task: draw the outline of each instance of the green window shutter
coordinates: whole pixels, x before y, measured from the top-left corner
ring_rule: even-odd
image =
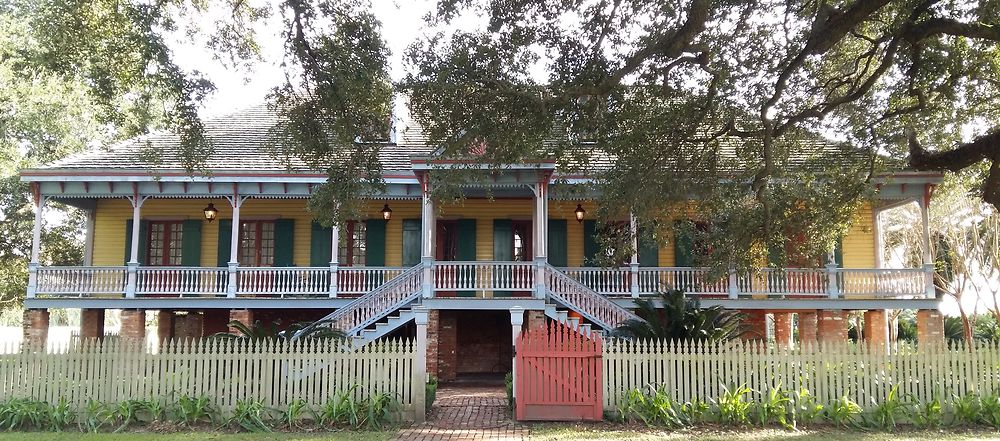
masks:
[[[644,228],[639,228],[637,232],[638,256],[640,266],[645,267],[654,267],[659,266],[658,255],[659,248],[656,240],[651,233]]]
[[[217,266],[222,267],[228,266],[231,252],[232,223],[232,219],[220,219],[218,222],[218,229]]]
[[[589,219],[583,221],[584,259],[584,266],[595,266],[598,252],[598,244],[596,239],[597,229],[595,220]]]
[[[200,219],[191,219],[183,222],[182,231],[182,266],[201,266],[201,261],[202,227],[203,223]]]
[[[147,265],[147,259],[149,232],[149,221],[144,220],[140,220],[138,255],[138,261],[140,265]],[[125,244],[125,250],[124,261],[127,264],[131,257],[132,233],[132,219],[128,219],[126,222],[125,235],[126,233]]]
[[[456,222],[457,226],[457,242],[456,259],[460,261],[476,261],[476,219],[460,219]]]
[[[555,267],[565,267],[568,265],[567,248],[567,223],[565,219],[550,219],[548,222],[547,253],[548,257],[548,262]]]
[[[421,260],[421,219],[404,219],[402,222],[402,262],[404,267],[410,267],[419,264]]]
[[[692,236],[688,232],[677,228],[675,231],[674,250],[675,254],[675,266],[680,267],[689,267],[693,266],[694,260],[694,241]]]
[[[275,221],[274,267],[285,267],[294,266],[294,219],[279,219]]]
[[[370,219],[365,221],[366,227],[366,266],[385,266],[386,230],[386,221],[382,219]]]
[[[311,222],[310,255],[310,266],[315,267],[329,266],[332,256],[332,228],[324,227],[320,224],[316,222]]]
[[[493,245],[495,261],[512,261],[513,257],[512,240],[513,242],[512,223],[510,219],[494,219],[493,232],[494,243]]]

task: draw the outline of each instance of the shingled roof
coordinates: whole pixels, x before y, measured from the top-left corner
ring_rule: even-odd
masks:
[[[205,170],[220,172],[311,172],[305,161],[295,158],[278,158],[268,144],[272,127],[279,123],[279,115],[262,104],[204,121],[205,134],[214,147],[212,153],[202,165]],[[99,147],[75,154],[37,169],[50,171],[99,170],[126,170],[157,171],[180,170],[184,168],[179,156],[180,139],[177,134],[164,131],[133,138],[105,147]],[[394,141],[381,144],[380,157],[385,172],[412,170],[412,158],[433,156],[437,149],[413,120],[404,117],[397,121]],[[860,159],[864,152],[846,145],[834,143],[817,136],[811,139],[796,141],[798,147],[786,165],[796,168],[821,171],[835,163],[843,163]],[[593,145],[580,145],[587,163],[583,168],[591,171],[609,167],[616,158]],[[734,138],[719,144],[719,156],[735,159],[743,141]]]

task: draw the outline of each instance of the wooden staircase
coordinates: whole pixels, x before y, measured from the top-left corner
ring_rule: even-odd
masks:
[[[546,307],[546,315],[561,323],[579,325],[582,332],[591,332],[592,324],[607,332],[613,331],[628,320],[643,320],[627,309],[622,307],[551,265],[546,265],[545,272],[545,285],[549,302]],[[576,312],[590,324],[581,324],[579,319],[568,316],[568,312],[559,308],[561,307]]]

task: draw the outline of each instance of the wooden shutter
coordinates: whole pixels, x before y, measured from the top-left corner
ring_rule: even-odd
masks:
[[[659,266],[658,256],[659,252],[658,243],[651,232],[644,228],[639,228],[637,232],[638,256],[640,266],[645,267],[654,267]]]
[[[190,219],[183,222],[182,231],[182,257],[181,255],[182,266],[201,266],[202,227],[203,223],[200,219]]]
[[[548,262],[555,267],[564,267],[568,266],[567,247],[567,223],[565,219],[550,219],[548,222],[547,253],[548,257]]]
[[[512,224],[511,220],[507,219],[494,219],[493,237],[494,261],[513,261],[513,250],[512,245],[513,241]]]
[[[311,222],[310,250],[310,266],[317,267],[329,266],[332,256],[332,228],[324,227],[320,224],[316,222]]]
[[[584,266],[597,266],[596,262],[598,251],[598,244],[596,239],[597,229],[595,220],[589,219],[583,221],[584,261]]]
[[[219,267],[227,267],[231,253],[232,223],[232,219],[225,219],[223,220],[218,220],[218,228],[217,265]]]
[[[294,219],[279,219],[275,221],[274,266],[279,267],[285,267],[294,266]]]
[[[675,230],[674,250],[675,254],[675,266],[680,267],[689,267],[693,266],[694,258],[694,239],[687,231],[682,229],[678,226]]]
[[[385,266],[386,230],[386,221],[382,219],[370,219],[365,221],[366,227],[366,260],[365,264],[368,266]]]
[[[457,229],[457,240],[456,259],[460,261],[476,261],[476,219],[460,219],[456,221]]]
[[[476,219],[460,219],[456,221],[457,233],[456,237],[457,241],[456,259],[460,261],[476,261]],[[469,268],[465,274],[457,274],[464,280],[468,280],[475,277],[475,268]],[[475,291],[460,291],[455,294],[459,297],[475,297]]]
[[[402,225],[402,263],[404,267],[410,267],[419,264],[421,260],[421,219],[404,219]]]
[[[147,263],[148,244],[149,232],[149,221],[144,220],[140,220],[138,255],[138,261],[140,265],[146,265]],[[131,257],[132,231],[132,219],[128,219],[126,222],[125,235],[125,248],[124,261],[126,265]]]

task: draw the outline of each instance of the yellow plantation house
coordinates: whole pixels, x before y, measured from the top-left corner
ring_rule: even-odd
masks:
[[[33,187],[38,219],[43,218],[46,201],[56,201],[84,209],[88,217],[84,266],[52,267],[39,263],[41,223],[36,220],[24,324],[26,339],[45,340],[49,308],[80,308],[83,312],[81,336],[100,337],[105,309],[122,309],[122,335],[142,337],[146,311],[156,311],[158,338],[200,337],[226,330],[229,320],[290,323],[322,319],[362,343],[389,336],[412,335],[417,312],[426,313],[428,330],[427,371],[445,380],[464,374],[504,373],[511,369],[512,334],[524,323],[552,320],[607,332],[632,317],[633,300],[669,288],[679,288],[706,304],[742,310],[759,338],[765,336],[765,314],[773,314],[777,342],[846,339],[845,311],[865,310],[865,338],[887,340],[886,309],[918,309],[921,338],[940,337],[942,325],[932,282],[932,265],[909,269],[881,269],[877,215],[885,209],[918,200],[925,213],[932,188],[941,181],[941,174],[903,171],[879,178],[877,195],[860,209],[833,262],[813,268],[764,269],[750,276],[733,273],[721,280],[708,277],[708,269],[691,266],[692,243],[680,237],[658,244],[639,235],[635,254],[622,268],[589,267],[599,250],[592,201],[549,196],[555,185],[577,185],[587,179],[560,180],[553,161],[512,164],[494,177],[492,195],[470,188],[463,204],[438,208],[429,197],[426,177],[440,165],[418,129],[405,127],[381,150],[387,190],[367,201],[367,215],[335,230],[315,224],[305,203],[326,175],[276,161],[262,144],[277,118],[262,105],[205,123],[215,150],[204,166],[209,173],[189,175],[168,152],[176,151],[177,137],[169,133],[155,134],[77,155],[21,174]],[[168,154],[152,163],[141,152],[150,147]],[[791,335],[796,314],[798,335]]]

